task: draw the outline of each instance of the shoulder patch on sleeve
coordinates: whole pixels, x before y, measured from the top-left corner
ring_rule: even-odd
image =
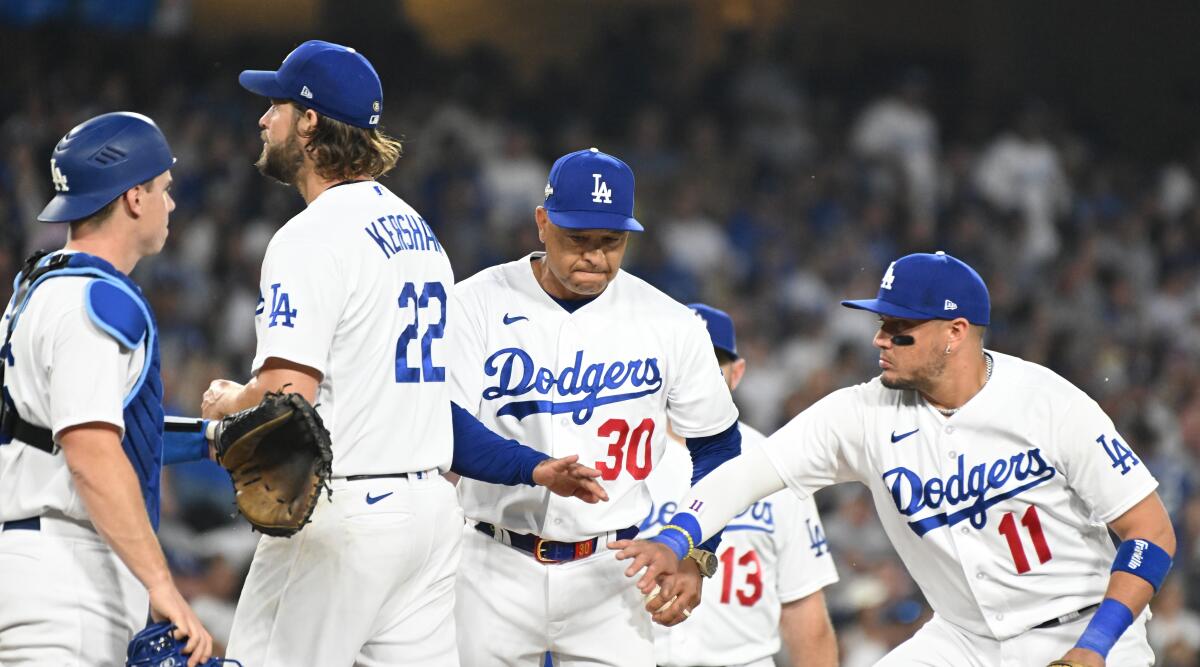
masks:
[[[147,332],[148,324],[141,308],[133,296],[107,280],[95,279],[88,284],[84,291],[86,309],[91,320],[101,329],[113,337],[126,349],[138,348],[143,342]]]

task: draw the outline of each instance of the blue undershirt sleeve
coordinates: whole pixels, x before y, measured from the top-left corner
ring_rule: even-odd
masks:
[[[168,465],[208,459],[208,442],[204,434],[208,420],[167,416],[165,420],[163,438],[163,465]]]
[[[451,470],[461,476],[490,483],[514,486],[520,484],[534,485],[532,475],[533,469],[542,461],[552,457],[509,439],[505,439],[492,431],[466,410],[452,402],[452,417],[454,441],[454,450]]]
[[[736,420],[731,427],[716,435],[698,438],[687,438],[686,442],[693,465],[691,484],[693,486],[721,464],[738,456],[741,452],[741,436],[738,424]],[[722,532],[719,531],[697,547],[715,553],[721,542]]]

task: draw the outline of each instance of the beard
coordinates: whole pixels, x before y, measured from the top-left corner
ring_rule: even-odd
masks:
[[[902,390],[913,390],[923,393],[928,393],[933,387],[936,381],[944,374],[947,364],[947,358],[942,355],[936,355],[931,361],[908,377],[904,378],[887,378],[885,374],[880,374],[880,381],[887,389]]]
[[[295,185],[299,172],[303,165],[303,150],[297,138],[295,133],[291,133],[285,142],[280,145],[273,146],[264,142],[263,150],[255,165],[262,174],[285,185]]]

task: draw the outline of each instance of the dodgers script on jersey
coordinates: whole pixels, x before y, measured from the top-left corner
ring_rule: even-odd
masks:
[[[720,565],[715,577],[704,585],[701,604],[687,621],[670,629],[654,625],[656,663],[664,666],[712,664],[740,665],[771,657],[780,650],[779,622],[781,604],[799,600],[839,580],[813,498],[802,499],[786,488],[763,499],[736,516],[725,528],[719,554]],[[660,463],[647,480],[655,504],[640,527],[639,538],[654,536],[676,511],[676,501],[686,496],[693,468],[685,446],[669,446]],[[744,424],[739,424],[743,449],[761,447],[766,437]]]
[[[31,423],[49,428],[55,434],[69,427],[96,421],[124,428],[123,401],[139,380],[145,358],[145,345],[127,350],[95,324],[85,310],[84,290],[93,277],[65,276],[50,279],[33,291],[13,335],[5,386],[20,415]],[[78,520],[90,520],[74,485],[64,456],[47,454],[16,440],[0,448],[0,522],[41,515],[52,509]],[[11,302],[3,321],[7,325]]]
[[[1017,358],[988,351],[994,361],[994,373],[982,390],[951,417],[945,417],[913,391],[890,390],[875,380],[829,394],[769,438],[764,448],[786,484],[802,496],[837,481],[861,481],[869,487],[885,531],[935,611],[952,623],[978,635],[1007,639],[1041,623],[1102,600],[1115,550],[1105,526],[1152,492],[1158,485],[1099,406],[1083,392],[1049,370]]]
[[[406,203],[374,180],[340,185],[326,191],[276,233],[266,251],[260,282],[260,302],[256,313],[257,349],[251,372],[257,372],[267,358],[276,357],[311,367],[323,373],[315,405],[332,436],[334,477],[450,468],[452,441],[447,374],[448,355],[444,340],[448,318],[448,292],[453,284],[453,273],[443,249],[424,220]]]
[[[570,314],[546,294],[535,278],[530,262],[536,254],[483,271],[455,287],[456,335],[462,335],[453,372],[453,400],[496,432],[558,457],[579,453],[580,462],[598,469],[611,501],[593,505],[555,496],[540,488],[502,487],[463,478],[459,487],[466,516],[521,533],[538,534],[550,540],[575,541],[638,524],[651,503],[644,481],[664,453],[667,418],[681,436],[700,437],[718,434],[735,424],[737,412],[721,375],[704,322],[689,309],[638,278],[621,271],[596,299]]]

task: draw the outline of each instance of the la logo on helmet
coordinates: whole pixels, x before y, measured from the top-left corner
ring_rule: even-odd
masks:
[[[58,167],[56,163],[56,159],[52,158],[50,162],[51,164],[51,170],[52,180],[55,190],[59,192],[69,192],[68,180],[66,176]]]

